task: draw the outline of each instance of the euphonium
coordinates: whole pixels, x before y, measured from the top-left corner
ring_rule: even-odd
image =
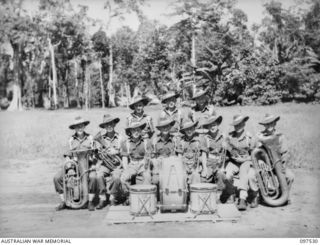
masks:
[[[89,150],[84,150],[82,151],[76,151],[72,152],[73,157],[65,162],[63,168],[63,181],[64,195],[65,201],[67,206],[73,209],[79,209],[83,207],[87,204],[88,198],[88,180]]]
[[[113,170],[119,166],[120,166],[121,162],[121,158],[117,155],[113,154],[109,154],[107,149],[104,147],[106,147],[102,138],[102,136],[100,132],[94,137],[94,140],[100,144],[102,146],[97,149],[97,155],[98,159],[102,160],[104,166],[108,168],[109,170]]]
[[[259,142],[262,143],[260,147],[254,149],[251,154],[253,165],[255,169],[257,174],[258,184],[260,189],[260,193],[264,202],[270,206],[274,207],[284,205],[288,201],[289,195],[289,191],[285,175],[283,169],[281,157],[281,154],[279,150],[279,139],[280,135],[279,134],[259,138]]]

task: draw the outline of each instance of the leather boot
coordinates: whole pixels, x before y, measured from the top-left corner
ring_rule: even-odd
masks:
[[[88,210],[90,211],[94,211],[95,209],[92,201],[89,201],[88,206]]]
[[[240,199],[238,207],[239,212],[240,211],[245,211],[247,208],[246,200],[242,199]]]
[[[65,202],[61,202],[55,209],[57,210],[55,211],[60,211],[66,209],[67,207]]]
[[[98,206],[95,208],[99,210],[104,208],[105,206],[105,202],[106,204],[105,200],[100,200]]]

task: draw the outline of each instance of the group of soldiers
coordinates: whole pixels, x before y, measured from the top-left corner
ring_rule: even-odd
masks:
[[[162,97],[162,103],[164,107],[160,114],[155,127],[152,118],[144,112],[144,108],[149,102],[148,98],[137,96],[129,106],[132,112],[127,118],[127,125],[125,129],[125,137],[114,130],[120,118],[108,114],[103,116],[103,121],[99,126],[102,130],[94,137],[84,131],[89,122],[78,116],[69,128],[76,131],[69,141],[70,150],[85,148],[98,148],[112,156],[118,156],[121,160],[121,164],[113,169],[106,166],[102,160],[97,159],[90,161],[89,184],[89,196],[88,209],[91,211],[104,208],[108,200],[111,205],[128,203],[129,188],[133,181],[137,184],[159,184],[159,159],[172,156],[180,156],[185,167],[188,184],[199,183],[216,183],[221,193],[219,199],[222,204],[238,196],[237,206],[239,210],[246,210],[247,206],[257,207],[259,190],[256,173],[253,167],[250,154],[253,148],[259,144],[246,129],[246,123],[250,117],[241,115],[235,115],[231,123],[234,129],[227,134],[223,134],[220,129],[223,118],[215,113],[213,106],[209,104],[209,98],[206,90],[200,90],[195,93],[192,99],[195,104],[191,107],[177,108],[177,101],[179,94],[175,92],[169,92]],[[277,134],[275,127],[281,117],[267,114],[260,123],[265,128],[256,138]],[[61,210],[66,208],[63,192],[63,169],[54,176],[54,183],[56,191],[61,196],[61,202],[55,210]],[[292,172],[286,168],[287,151],[282,140],[280,146],[282,155],[283,169],[290,190],[294,177]],[[95,208],[93,200],[97,192],[99,193],[99,203]]]

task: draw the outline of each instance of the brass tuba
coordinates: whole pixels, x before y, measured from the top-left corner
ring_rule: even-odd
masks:
[[[259,141],[261,144],[261,146],[254,149],[251,154],[254,169],[256,170],[257,178],[261,196],[264,202],[268,205],[274,207],[281,206],[287,203],[289,196],[289,190],[285,175],[283,169],[281,154],[279,150],[279,140],[280,134],[268,136],[259,137]]]
[[[86,149],[82,150],[72,151],[70,153],[71,159],[67,160],[64,164],[63,169],[63,183],[64,195],[65,201],[67,206],[73,209],[78,209],[82,208],[87,204],[88,200],[88,182],[89,162],[89,158],[91,150]]]

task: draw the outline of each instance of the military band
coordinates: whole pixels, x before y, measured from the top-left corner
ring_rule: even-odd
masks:
[[[222,203],[237,201],[237,206],[240,211],[246,210],[248,204],[253,208],[258,206],[259,200],[259,185],[257,175],[257,169],[253,167],[251,153],[254,148],[261,146],[264,141],[273,135],[282,135],[275,148],[281,155],[282,169],[290,191],[294,177],[292,172],[287,168],[287,152],[283,135],[277,132],[275,127],[280,117],[267,114],[259,124],[265,128],[255,138],[246,128],[246,123],[250,117],[243,115],[235,115],[230,125],[234,128],[231,132],[223,133],[220,128],[223,120],[222,116],[216,114],[213,106],[209,104],[209,98],[206,90],[196,91],[192,99],[195,103],[192,108],[178,108],[177,103],[178,93],[170,92],[162,97],[163,109],[157,119],[157,125],[153,127],[153,119],[144,112],[144,107],[150,102],[147,98],[140,96],[135,97],[129,107],[134,111],[127,117],[124,137],[114,129],[121,119],[108,114],[103,116],[103,121],[99,124],[100,130],[94,138],[84,131],[85,126],[90,123],[78,116],[69,128],[76,131],[69,141],[69,153],[65,155],[66,159],[72,159],[78,162],[82,169],[86,158],[89,164],[88,171],[81,169],[78,179],[88,173],[88,193],[82,195],[88,195],[88,210],[103,209],[109,201],[110,205],[128,204],[130,187],[134,184],[155,185],[159,188],[159,182],[160,166],[162,159],[174,156],[182,160],[188,188],[193,184],[202,183],[216,183],[221,194],[218,200]],[[69,176],[64,167],[54,178],[55,189],[61,198],[61,202],[55,210],[61,210],[67,207],[65,198],[68,185],[63,183]],[[88,150],[88,158],[79,157],[76,153],[83,148]],[[96,194],[99,200],[97,205],[93,205],[93,199]]]

